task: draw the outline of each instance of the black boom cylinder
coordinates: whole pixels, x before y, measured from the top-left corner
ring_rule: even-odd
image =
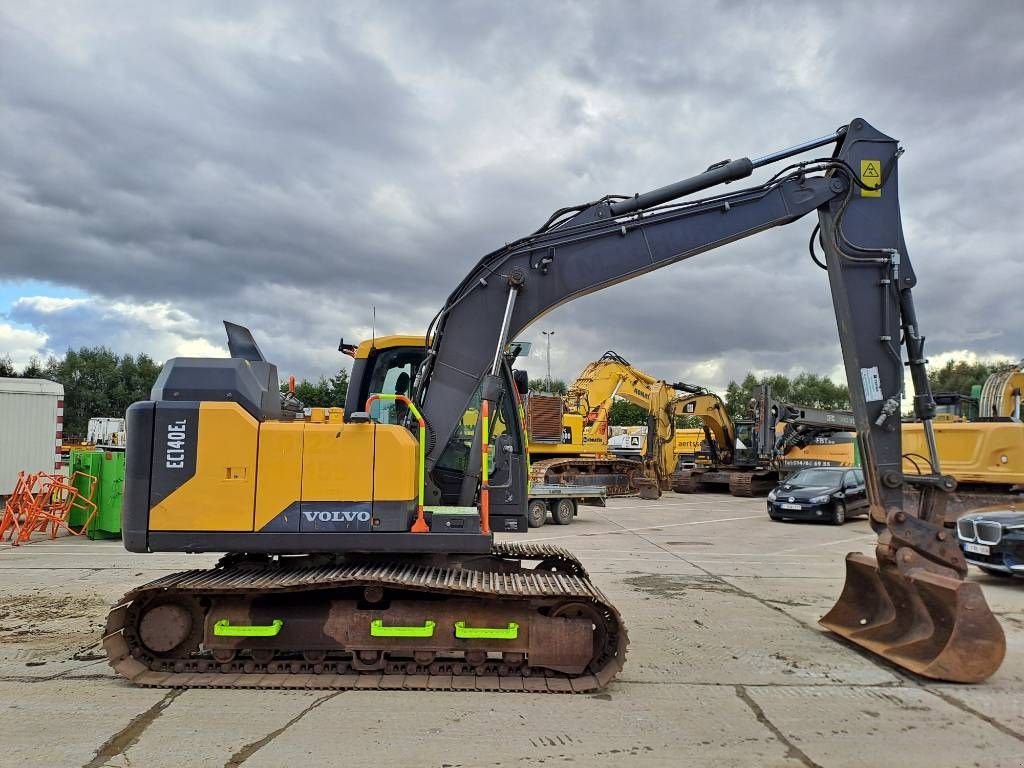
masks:
[[[754,165],[750,159],[745,157],[735,160],[727,160],[712,166],[705,172],[646,193],[638,195],[631,199],[614,202],[610,204],[611,213],[617,216],[658,205],[714,186],[748,177],[753,173]]]

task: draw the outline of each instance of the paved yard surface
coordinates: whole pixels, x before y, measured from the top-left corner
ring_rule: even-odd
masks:
[[[815,624],[841,591],[844,552],[872,549],[873,537],[865,521],[835,526],[771,523],[761,502],[719,495],[667,496],[658,502],[617,498],[605,509],[585,508],[574,524],[532,530],[528,539],[556,543],[575,551],[623,614],[632,639],[627,664],[619,679],[600,694],[574,696],[483,693],[178,691],[136,689],[112,676],[96,644],[108,606],[129,588],[168,572],[213,563],[214,556],[129,555],[116,543],[61,539],[0,551],[0,766],[162,766],[276,768],[283,766],[675,766],[1024,766],[1024,582],[1010,583],[973,573],[1008,632],[1008,658],[995,678],[980,686],[937,685],[902,673],[826,636]]]

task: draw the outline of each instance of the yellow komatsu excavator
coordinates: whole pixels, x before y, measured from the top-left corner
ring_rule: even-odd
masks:
[[[526,417],[529,437],[528,448],[531,466],[531,482],[550,484],[587,484],[605,486],[611,496],[635,493],[644,483],[644,463],[638,459],[614,455],[610,452],[608,414],[616,397],[648,409],[652,407],[652,388],[658,384],[658,380],[633,366],[617,353],[608,350],[598,359],[586,365],[563,396],[529,393],[526,404]]]
[[[879,537],[874,557],[849,554],[845,590],[821,622],[826,629],[912,672],[938,679],[979,682],[999,668],[1006,641],[977,584],[964,581],[966,567],[943,502],[956,482],[942,473],[933,449],[927,474],[904,474],[899,427],[904,345],[915,392],[914,410],[927,425],[934,413],[912,292],[917,280],[902,234],[898,196],[898,143],[858,117],[831,134],[758,158],[721,161],[700,174],[640,195],[611,196],[556,211],[539,229],[484,256],[455,288],[422,336],[339,346],[355,356],[345,410],[310,414],[280,394],[277,372],[245,328],[227,323],[230,358],[175,358],[166,362],[148,400],[130,406],[122,526],[124,545],[131,552],[225,552],[217,567],[169,574],[132,590],[111,609],[102,641],[113,669],[136,684],[148,686],[457,689],[581,692],[605,687],[624,665],[628,637],[618,613],[572,554],[558,547],[494,539],[527,531],[527,452],[517,386],[505,350],[528,325],[565,302],[815,213],[819,222],[811,238],[823,251],[863,458],[871,524]],[[833,151],[786,166],[759,185],[727,191],[719,185],[751,176],[756,169],[827,146]],[[909,482],[923,489],[920,505],[905,507],[901,488]]]

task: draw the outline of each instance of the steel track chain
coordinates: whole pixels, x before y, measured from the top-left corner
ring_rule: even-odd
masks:
[[[624,663],[629,637],[617,611],[588,579],[584,566],[568,551],[558,547],[520,542],[496,543],[491,553],[496,557],[540,561],[538,569],[508,573],[422,566],[409,563],[386,563],[290,569],[256,568],[235,571],[229,567],[174,573],[129,591],[108,615],[103,644],[112,668],[134,684],[145,687],[200,688],[319,689],[325,690],[368,689],[512,691],[578,693],[602,689],[618,674]],[[353,670],[344,662],[289,661],[259,665],[250,660],[219,664],[209,658],[153,659],[138,640],[130,624],[135,606],[158,594],[202,595],[318,589],[374,585],[466,597],[493,597],[499,599],[561,599],[588,604],[604,619],[605,646],[589,672],[575,676],[549,672],[498,674],[497,665],[485,665],[484,670],[495,674],[479,674],[458,663],[435,665],[408,673],[395,664],[376,671]]]
[[[551,484],[560,485],[559,479],[548,477],[549,472],[562,468],[576,468],[577,472],[570,475],[574,484],[580,477],[578,469],[582,467],[603,467],[606,473],[621,473],[629,478],[643,476],[643,467],[641,462],[627,459],[563,458],[545,459],[531,463],[530,482],[534,485]],[[637,491],[630,479],[625,485],[607,485],[607,495],[611,497],[635,495]],[[582,477],[587,477],[585,472]]]

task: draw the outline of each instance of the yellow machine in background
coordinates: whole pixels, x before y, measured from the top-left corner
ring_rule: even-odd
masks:
[[[788,443],[770,468],[758,475],[760,456],[753,463],[745,460],[753,443],[754,420],[732,420],[722,399],[704,388],[679,382],[670,384],[636,368],[618,354],[610,350],[582,370],[564,396],[531,393],[526,404],[532,482],[552,484],[583,483],[605,485],[611,494],[636,493],[652,498],[678,484],[677,490],[693,491],[720,478],[737,495],[750,495],[760,488],[754,486],[764,474],[763,484],[773,485],[778,474],[815,466],[853,466],[858,462],[855,441],[850,432],[817,432],[813,440]],[[607,416],[616,397],[643,407],[648,413],[647,430],[612,438]],[[700,419],[702,428],[677,428],[678,421],[685,417]],[[681,476],[696,468],[703,482],[682,482]],[[786,425],[781,421],[777,428],[781,437]]]
[[[702,428],[676,429],[677,418],[687,414],[672,409],[686,384],[665,382],[635,367],[619,354],[609,350],[581,371],[563,397],[532,392],[526,402],[532,482],[549,484],[582,483],[604,485],[610,494],[639,493],[652,499],[671,487],[671,475],[679,463],[692,464],[704,448],[711,433]],[[648,412],[646,431],[634,431],[617,440],[610,437],[609,412],[616,397],[638,405]],[[648,447],[653,434],[653,448]]]
[[[1005,491],[1014,486],[1024,486],[1024,423],[1021,418],[1021,403],[1024,386],[1024,360],[1014,368],[990,375],[982,387],[976,415],[966,407],[972,400],[963,396],[935,396],[941,407],[947,402],[946,412],[932,423],[942,472],[953,476],[958,484],[960,493]],[[902,427],[904,458],[903,471],[909,473],[926,473],[931,470],[927,465],[928,450],[923,424],[916,422],[903,422]]]
[[[760,386],[751,402],[751,418],[733,420],[720,396],[701,387],[679,385],[685,392],[669,404],[670,413],[697,417],[702,421],[706,434],[704,446],[693,466],[679,468],[672,477],[671,489],[683,494],[726,487],[732,495],[748,497],[768,492],[783,475],[809,467],[834,466],[855,466],[859,461],[853,430],[853,415],[847,411],[814,408],[775,401],[767,384]]]
[[[606,486],[610,495],[635,493],[645,484],[644,475],[669,474],[675,466],[674,443],[665,455],[659,454],[656,462],[660,469],[646,468],[643,459],[644,449],[613,454],[610,450],[608,414],[616,397],[641,406],[650,412],[656,406],[654,391],[676,393],[663,387],[670,386],[636,368],[615,352],[608,351],[581,371],[564,396],[530,393],[526,407],[532,482],[551,484],[581,483]],[[637,438],[638,448],[643,441]]]
[[[818,467],[846,467],[859,466],[860,462],[855,432],[836,432],[815,437],[807,446],[792,446],[777,461],[778,470],[785,476],[802,469]],[[784,425],[780,425],[779,434],[784,429]]]

